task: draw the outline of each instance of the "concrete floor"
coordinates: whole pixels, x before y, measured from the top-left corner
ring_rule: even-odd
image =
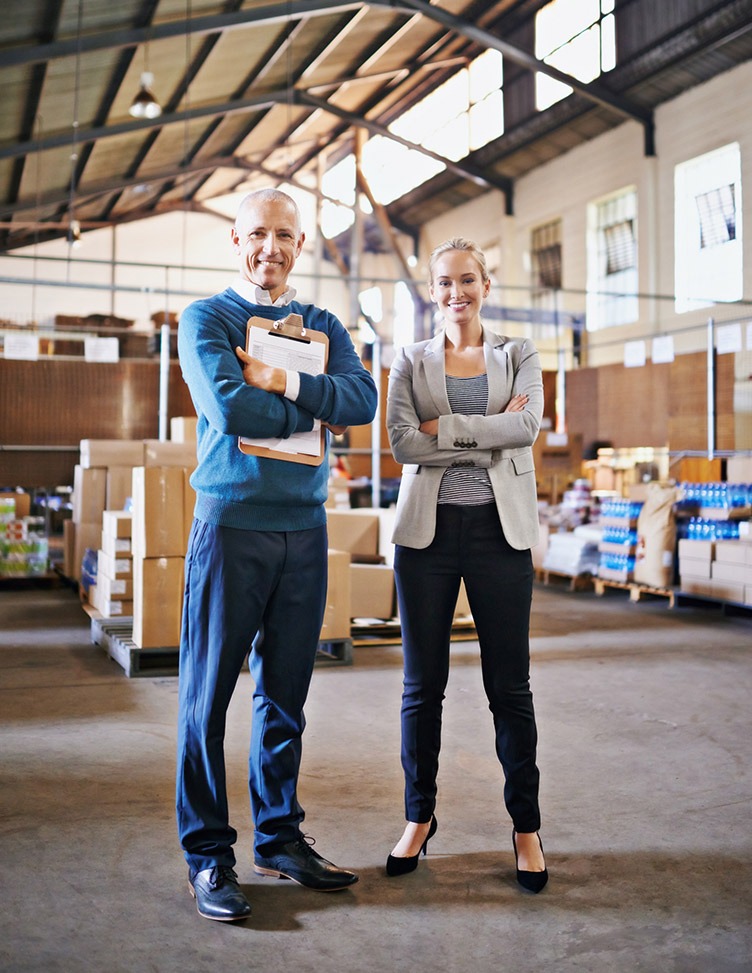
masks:
[[[403,828],[398,718],[401,677],[399,647],[356,648],[353,667],[317,668],[309,701],[300,797],[307,810],[306,826],[324,855],[361,873],[358,886],[329,896],[253,875],[245,780],[250,679],[245,673],[232,704],[227,745],[233,823],[238,827],[238,874],[253,904],[253,917],[242,925],[201,920],[189,895],[173,819],[174,730],[178,681],[165,677],[128,678],[90,639],[89,622],[69,589],[0,591],[1,876],[0,969],[9,973],[165,973],[224,969],[300,973],[327,971],[577,973],[735,973],[752,970],[752,773],[749,760],[752,714],[752,622],[692,608],[669,610],[664,600],[630,604],[624,591],[595,595],[539,586],[534,600],[533,679],[539,721],[544,841],[552,880],[539,897],[522,894],[514,880],[514,861],[474,642],[456,643],[446,709],[436,836],[415,874],[388,881],[383,860]]]

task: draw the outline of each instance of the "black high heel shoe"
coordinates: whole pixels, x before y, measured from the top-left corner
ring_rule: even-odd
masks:
[[[540,872],[534,872],[521,870],[516,868],[516,878],[521,887],[530,892],[537,894],[544,888],[548,881],[548,873],[547,868]],[[517,832],[513,829],[512,838],[516,867],[518,861],[518,856],[516,840]],[[541,850],[543,854],[543,848],[540,836],[536,832]]]
[[[396,857],[390,854],[386,863],[386,869],[387,875],[392,877],[406,874],[413,871],[417,868],[419,858],[421,854],[426,855],[428,841],[435,835],[437,828],[437,820],[434,814],[432,816],[429,831],[420,850],[416,855],[407,857]]]

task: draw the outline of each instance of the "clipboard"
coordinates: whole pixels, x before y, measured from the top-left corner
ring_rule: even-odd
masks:
[[[250,355],[253,342],[252,332],[255,328],[268,333],[263,340],[270,355],[274,356],[277,367],[291,367],[296,370],[316,374],[327,371],[329,339],[327,335],[312,329],[306,329],[301,315],[292,313],[279,320],[272,320],[255,316],[247,319],[246,350]],[[321,465],[325,456],[326,430],[322,423],[317,436],[317,451],[312,451],[313,439],[311,434],[295,433],[286,440],[245,437],[238,437],[238,447],[244,454],[314,466]],[[305,446],[296,449],[296,437],[305,437]]]

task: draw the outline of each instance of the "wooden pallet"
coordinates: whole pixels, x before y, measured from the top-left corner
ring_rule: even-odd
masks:
[[[402,634],[399,619],[394,618],[387,620],[371,620],[365,622],[354,619],[351,628],[353,643],[356,647],[392,645],[402,644]],[[477,634],[472,616],[458,617],[453,622],[450,637],[451,641],[470,641],[477,639]]]
[[[647,597],[668,598],[668,608],[674,608],[676,603],[676,591],[671,588],[656,588],[631,582],[623,582],[598,578],[594,578],[595,595],[603,596],[607,588],[629,591],[629,600],[635,603]]]
[[[543,568],[536,570],[536,579],[545,585],[549,585],[554,578],[558,582],[566,582],[570,591],[585,590],[591,590],[593,585],[593,577],[590,573],[584,574],[579,574],[575,576]]]
[[[174,676],[178,674],[179,647],[171,646],[152,648],[140,648],[132,641],[133,621],[132,617],[105,619],[87,605],[87,613],[91,618],[91,642],[104,648],[110,657],[121,666],[129,678],[141,676]],[[352,639],[332,639],[318,643],[315,666],[353,665]]]

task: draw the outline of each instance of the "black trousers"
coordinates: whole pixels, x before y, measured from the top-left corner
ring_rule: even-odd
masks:
[[[534,572],[530,550],[514,550],[505,539],[494,503],[477,506],[438,505],[436,534],[430,546],[422,550],[397,545],[395,555],[395,575],[403,637],[404,677],[401,715],[402,731],[402,764],[405,776],[405,812],[408,821],[423,823],[430,820],[436,801],[443,701],[449,674],[450,640],[452,621],[461,579],[465,585],[479,640],[483,682],[493,719],[496,749],[505,776],[504,799],[515,828],[522,833],[540,829],[539,772],[536,763],[537,730],[529,681],[529,624]]]

